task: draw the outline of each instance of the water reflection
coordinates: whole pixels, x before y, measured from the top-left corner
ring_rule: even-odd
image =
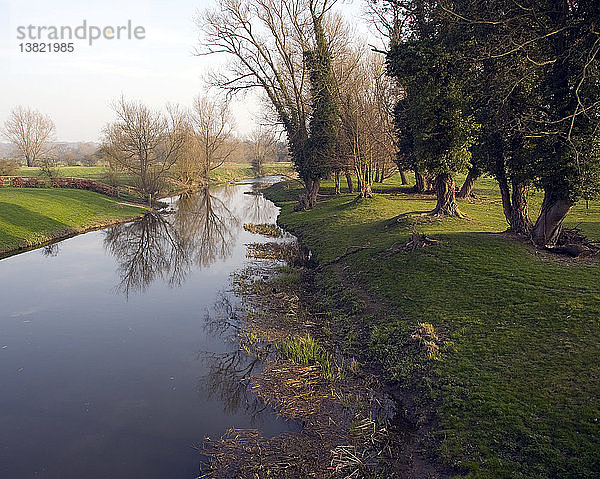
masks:
[[[198,266],[207,266],[219,259],[224,259],[230,255],[234,230],[239,226],[239,220],[227,206],[226,201],[231,202],[233,198],[228,198],[229,192],[233,192],[233,188],[225,188],[221,190],[221,197],[211,194],[210,190],[204,189],[194,193],[182,194],[177,204],[177,210],[174,216],[174,227],[181,239],[186,245],[188,254]]]
[[[262,366],[260,357],[250,355],[236,345],[234,350],[221,353],[202,351],[198,356],[203,363],[206,373],[198,380],[198,389],[221,403],[224,412],[231,415],[243,410],[255,423],[260,420],[261,413],[267,409],[264,403],[248,386],[248,382],[253,375],[257,374]],[[211,311],[207,311],[205,322],[206,328],[212,336],[236,341],[236,335],[241,331],[241,323],[236,311],[239,299],[227,292],[220,292]]]
[[[167,215],[150,211],[133,222],[118,225],[105,231],[104,246],[118,261],[118,274],[121,279],[116,289],[127,296],[135,292],[143,292],[153,282],[159,279],[166,280],[171,287],[180,286],[194,266],[206,267],[218,260],[227,258],[231,253],[234,230],[239,226],[239,221],[226,204],[227,189],[219,190],[220,195],[212,194],[207,188],[194,192],[189,192],[182,194],[176,204],[175,213]]]
[[[44,257],[57,257],[60,252],[60,247],[59,243],[54,243],[44,246],[41,250],[41,252]]]

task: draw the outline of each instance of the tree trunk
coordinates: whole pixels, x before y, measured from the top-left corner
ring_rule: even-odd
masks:
[[[364,186],[361,190],[361,197],[364,198],[372,198],[373,196],[372,189],[370,184],[365,182],[364,185]]]
[[[340,182],[341,172],[338,170],[337,169],[334,173],[335,193],[336,195],[340,194]]]
[[[346,169],[345,172],[346,179],[349,193],[351,193],[354,191],[353,186],[352,176],[348,169]]]
[[[408,185],[409,183],[407,175],[405,171],[401,169],[400,168],[401,184],[404,185]]]
[[[436,207],[431,213],[435,215],[452,216],[456,216],[460,217],[464,215],[459,210],[456,202],[455,191],[455,183],[451,175],[447,173],[438,174],[435,179],[435,188],[437,199]]]
[[[415,178],[416,182],[415,187],[415,191],[419,193],[423,193],[429,190],[429,185],[428,180],[421,172],[416,169],[415,170]]]
[[[461,189],[457,195],[458,198],[466,198],[471,196],[472,190],[476,180],[481,174],[478,168],[474,167],[470,168],[467,176],[461,188]]]
[[[305,179],[305,191],[301,194],[299,198],[299,202],[294,209],[297,211],[303,211],[312,209],[316,206],[317,198],[318,193],[320,185],[320,178],[314,179]]]
[[[506,176],[500,174],[497,179],[500,189],[504,214],[509,226],[507,232],[524,235],[529,235],[533,225],[529,217],[528,210],[528,195],[529,187],[524,183],[512,180],[512,196]]]
[[[555,245],[560,235],[563,221],[573,205],[572,201],[562,197],[555,192],[547,189],[545,193],[540,214],[532,231],[532,238],[535,243],[542,246],[549,245]]]
[[[510,190],[508,182],[504,175],[499,175],[497,178],[501,194],[503,210],[506,220],[510,226],[511,223],[512,213],[512,205],[511,201]]]
[[[528,235],[531,231],[533,224],[529,217],[528,210],[528,186],[523,183],[513,181],[512,186],[512,199],[511,216],[509,220],[510,227],[510,231],[519,234]]]
[[[380,169],[378,164],[376,167],[375,177],[374,178],[374,182],[377,183],[379,182],[380,174]]]
[[[29,156],[25,156],[26,160],[27,167],[32,167],[33,165],[33,163],[30,157]]]

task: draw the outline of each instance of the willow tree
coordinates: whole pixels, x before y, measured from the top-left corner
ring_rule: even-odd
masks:
[[[345,81],[338,88],[341,124],[339,134],[341,151],[349,156],[357,177],[357,188],[362,197],[372,197],[372,184],[386,176],[386,170],[395,169],[395,164],[397,149],[392,114],[395,91],[385,74],[384,62],[381,55],[357,49],[353,55],[357,60],[345,76]]]
[[[212,82],[232,94],[253,89],[261,91],[286,132],[291,156],[296,168],[305,184],[305,191],[300,200],[300,208],[312,208],[316,201],[321,179],[328,173],[330,154],[334,141],[330,138],[335,132],[335,124],[330,123],[335,107],[329,85],[331,77],[331,60],[330,55],[331,37],[324,24],[329,21],[329,12],[336,0],[219,0],[216,8],[205,10],[196,21],[203,34],[202,46],[197,53],[202,55],[223,54],[230,59],[224,70],[213,75]]]
[[[167,174],[183,153],[187,136],[187,124],[184,112],[176,107],[169,107],[166,112],[154,110],[139,102],[127,100],[122,97],[112,105],[117,119],[105,127],[103,133],[103,150],[112,165],[132,175],[135,187],[141,195],[151,203],[154,196],[163,190]]]

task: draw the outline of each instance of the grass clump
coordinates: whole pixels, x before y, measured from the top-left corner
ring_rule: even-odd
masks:
[[[322,374],[326,379],[333,379],[334,372],[332,355],[322,346],[309,334],[302,336],[293,337],[283,342],[280,346],[280,350],[287,359],[296,364],[305,366],[314,365],[320,366]]]
[[[259,234],[265,236],[277,238],[283,236],[283,232],[277,225],[271,224],[256,224],[250,223],[243,225],[244,230],[254,234]]]

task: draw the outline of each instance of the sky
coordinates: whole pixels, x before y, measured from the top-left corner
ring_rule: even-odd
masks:
[[[62,141],[99,141],[103,126],[112,119],[111,102],[123,95],[127,98],[140,100],[152,107],[159,108],[168,103],[177,103],[188,106],[197,94],[216,94],[206,90],[205,74],[225,59],[195,56],[193,52],[198,43],[199,33],[193,19],[197,12],[214,4],[213,0],[0,0],[0,63],[2,67],[0,80],[0,125],[15,105],[32,107],[50,116],[55,122],[57,140]],[[96,40],[90,47],[89,40],[73,40],[75,51],[66,53],[21,52],[20,44],[36,40],[18,39],[18,27],[31,25],[80,27],[85,19],[88,26],[111,27],[125,26],[131,20],[132,27],[143,27],[145,31],[144,39]],[[235,100],[232,105],[239,135],[246,135],[256,126],[255,119],[260,116],[260,104],[253,96]],[[346,0],[341,8],[352,20],[354,24],[361,23],[361,0]],[[366,23],[359,27],[366,31]]]

